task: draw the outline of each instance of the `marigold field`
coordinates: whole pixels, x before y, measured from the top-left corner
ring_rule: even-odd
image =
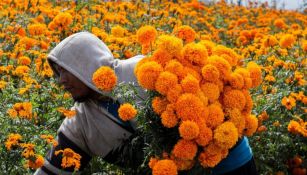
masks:
[[[84,1],[29,0],[1,0],[0,5],[0,169],[1,174],[33,174],[44,162],[44,156],[51,147],[57,145],[56,134],[58,128],[65,117],[74,117],[76,111],[70,110],[73,104],[70,94],[59,85],[46,59],[48,54],[61,40],[74,33],[82,31],[89,31],[104,41],[116,59],[126,59],[141,54],[146,56],[134,70],[139,83],[144,89],[157,91],[161,96],[152,99],[152,110],[161,116],[161,124],[166,128],[177,127],[181,138],[172,151],[173,156],[184,158],[189,161],[182,162],[181,168],[176,161],[160,160],[148,157],[145,165],[151,168],[153,174],[158,174],[166,167],[176,175],[178,169],[190,169],[197,159],[203,167],[214,167],[220,160],[213,162],[207,162],[206,155],[216,148],[210,146],[195,159],[198,146],[207,146],[212,139],[224,146],[226,151],[234,145],[238,136],[248,136],[259,173],[265,175],[306,175],[307,167],[307,99],[306,95],[307,51],[307,15],[301,12],[271,9],[267,4],[251,3],[246,7],[230,5],[223,1],[206,4],[200,3],[194,0],[173,2],[164,0],[116,2],[105,2],[96,0]],[[101,173],[112,174],[130,174],[128,170],[109,164],[98,157],[93,159],[83,174]],[[204,102],[210,118],[203,128],[184,111],[186,104],[193,104],[190,110],[197,114],[201,115]],[[77,172],[80,166],[80,156],[69,149],[56,151],[56,154],[72,155],[70,164],[62,162],[62,166],[73,166]],[[124,104],[119,112],[123,120],[129,120],[135,116],[137,112],[130,104]],[[230,118],[238,114],[246,117],[243,126]],[[226,127],[230,130],[234,139],[226,140],[222,134]],[[93,81],[98,83],[102,81],[116,82],[116,76],[106,80],[97,78],[94,73]],[[106,68],[97,71],[97,75],[102,74],[110,76],[112,70]],[[206,135],[210,130],[211,140],[206,140],[201,134]],[[166,108],[167,103],[174,103],[178,106]],[[111,90],[112,86],[103,86],[101,90]],[[244,98],[244,104],[239,103],[236,98]],[[175,110],[180,119],[173,116]],[[226,119],[233,122],[224,122],[224,114]],[[206,93],[199,94],[200,89]],[[178,94],[180,90],[185,95]]]

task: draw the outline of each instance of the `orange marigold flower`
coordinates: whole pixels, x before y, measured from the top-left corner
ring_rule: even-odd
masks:
[[[177,167],[175,163],[171,160],[170,160],[164,159],[166,160],[160,160],[154,165],[156,166],[154,166],[152,171],[153,175],[176,175],[178,174],[177,169]]]
[[[200,127],[200,130],[198,138],[196,140],[197,144],[201,146],[205,146],[209,144],[209,143],[213,138],[213,133],[211,129],[205,125],[204,125]]]
[[[6,149],[10,151],[13,145],[14,146],[15,146],[19,144],[19,142],[22,138],[23,137],[19,134],[9,134],[9,135],[6,141],[5,142],[5,147],[8,148]]]
[[[16,74],[18,76],[23,76],[29,72],[30,70],[31,69],[27,66],[17,66],[14,72],[14,74]]]
[[[239,89],[243,88],[244,84],[244,79],[241,74],[237,73],[236,74],[235,72],[231,74],[228,80],[230,85],[235,89]]]
[[[157,96],[153,98],[152,103],[152,107],[155,113],[160,115],[161,114],[166,110],[167,104],[169,104],[168,100],[166,98],[158,97]]]
[[[208,56],[211,56],[213,52],[214,46],[215,48],[215,43],[211,42],[213,41],[205,40],[203,40],[198,43],[201,44],[205,46],[207,50],[208,54]]]
[[[288,97],[283,97],[282,101],[281,102],[283,106],[284,106],[289,110],[290,110],[294,107],[296,106],[296,100],[292,97],[286,98]]]
[[[123,121],[127,121],[132,119],[137,115],[137,111],[131,104],[127,103],[120,105],[119,109],[118,110],[119,116]]]
[[[181,85],[178,84],[176,85],[172,88],[168,90],[167,96],[166,96],[168,101],[170,101],[172,103],[176,103],[177,100],[183,92]]]
[[[169,89],[171,89],[178,84],[178,79],[176,75],[167,71],[161,73],[160,74],[157,79],[155,84],[155,88],[160,94],[165,95],[168,93]]]
[[[223,111],[221,107],[215,104],[213,104],[209,106],[209,114],[207,118],[206,117],[206,122],[207,126],[211,128],[212,129],[216,128],[218,126],[223,123],[224,119],[224,115]]]
[[[204,151],[201,152],[198,158],[199,161],[201,165],[205,168],[211,167],[212,168],[216,166],[222,159],[222,154],[221,149],[216,146],[217,145],[211,144],[205,148]]]
[[[19,57],[18,60],[18,64],[25,65],[26,65],[26,66],[31,64],[31,59],[30,58],[26,56],[21,56],[23,57]]]
[[[302,41],[301,47],[305,53],[306,51],[307,53],[307,40],[303,40],[305,41]]]
[[[213,55],[221,56],[223,58],[232,66],[236,66],[239,59],[239,55],[233,50],[230,48],[228,48],[222,45],[220,45],[216,46],[213,50]]]
[[[180,78],[178,79],[182,79],[184,77],[185,73],[183,65],[181,63],[174,59],[174,60],[169,61],[166,65],[165,68],[165,70],[175,74]]]
[[[73,18],[71,14],[66,12],[62,12],[60,13],[49,23],[48,28],[50,28],[52,30],[59,30],[61,31],[68,28],[71,23],[73,22]]]
[[[116,85],[117,81],[117,77],[114,71],[114,70],[107,66],[102,66],[94,72],[92,79],[93,82],[97,88],[103,91],[111,91]]]
[[[183,58],[181,59],[187,60],[189,64],[199,66],[201,67],[204,66],[208,57],[208,53],[207,52],[206,47],[200,44],[192,43],[188,43],[190,44],[187,44],[183,47],[182,52]]]
[[[47,140],[45,141],[49,144],[52,143],[55,148],[58,144],[58,143],[54,138],[52,135],[44,135],[44,134],[40,136],[42,139]]]
[[[188,74],[181,82],[181,84],[180,82],[183,91],[187,93],[197,93],[200,89],[199,85],[199,81],[193,76],[190,74]]]
[[[35,147],[35,145],[30,143],[24,143],[20,144],[23,149],[24,147],[23,153],[22,151],[22,156],[24,156],[26,158],[30,158],[30,157],[35,155],[34,149]]]
[[[245,118],[237,108],[232,108],[234,109],[226,109],[225,112],[226,110],[225,114],[229,120],[228,121],[232,122],[236,127],[238,129],[239,137],[242,136],[243,132],[243,131],[245,128]]]
[[[150,43],[154,42],[155,38],[156,40],[157,33],[156,29],[154,27],[150,26],[146,25],[148,26],[144,26],[139,29],[138,28],[137,34],[137,38],[138,42],[142,45],[150,45]]]
[[[152,60],[155,61],[163,66],[164,66],[172,59],[172,55],[170,55],[167,51],[160,49],[158,49],[153,53]]]
[[[175,113],[174,109],[170,109],[169,111],[168,109],[164,111],[161,115],[161,122],[164,127],[169,128],[175,127],[178,123],[178,118]]]
[[[36,158],[35,161],[31,160],[32,159],[28,160],[27,161],[25,166],[28,168],[37,169],[43,166],[44,162],[44,157],[40,155],[36,155],[35,158]]]
[[[155,165],[159,160],[159,159],[152,157],[151,157],[149,161],[148,165],[152,170]]]
[[[219,56],[213,55],[208,58],[208,63],[214,66],[218,69],[220,74],[220,78],[225,79],[227,79],[229,76],[231,72],[231,65],[223,58]]]
[[[147,89],[150,90],[155,90],[155,85],[156,81],[160,74],[163,70],[162,66],[156,62],[152,61],[150,61],[145,63],[139,67],[137,72],[137,76],[136,76],[139,83],[142,87]]]
[[[80,164],[81,156],[73,151],[73,150],[69,148],[65,148],[64,150],[55,151],[55,155],[57,155],[61,153],[62,153],[62,159],[61,166],[64,168],[70,167],[74,167],[75,172],[76,171],[79,170],[80,166]]]
[[[193,141],[182,139],[180,139],[173,148],[172,153],[176,158],[179,158],[185,160],[193,160],[196,155],[197,151],[197,144]]]
[[[233,147],[236,143],[238,140],[239,134],[238,136],[238,131],[234,124],[231,122],[227,121],[218,126],[214,131],[214,139],[219,147],[223,149],[229,149]]]
[[[201,71],[202,73],[203,79],[210,82],[214,82],[218,81],[220,75],[218,69],[214,66],[210,64],[208,64],[204,66]]]
[[[41,35],[46,33],[47,29],[46,25],[41,23],[38,23],[34,24],[28,25],[28,30],[30,34],[30,35],[34,36],[37,35]]]
[[[188,121],[184,121],[180,124],[179,129],[179,133],[182,138],[186,140],[191,140],[196,138],[197,136],[198,138],[199,132],[199,127],[195,122],[187,120]]]
[[[68,110],[63,107],[59,107],[57,110],[65,116],[65,117],[70,118],[74,117],[76,115],[76,111],[74,110]]]
[[[204,106],[201,100],[195,95],[188,93],[184,93],[186,94],[182,94],[177,101],[175,106],[176,110],[176,112],[179,118],[184,121],[187,120],[197,121],[203,114]]]
[[[195,160],[184,160],[174,157],[176,156],[171,155],[171,160],[173,160],[176,165],[178,170],[183,171],[183,170],[187,170],[191,169],[194,165],[195,164]]]
[[[118,25],[117,25],[113,27],[112,26],[111,33],[114,37],[124,37],[125,35],[126,32],[127,34],[127,30],[124,28]]]
[[[287,26],[283,19],[279,18],[280,19],[276,19],[274,22],[274,26],[275,26],[281,29],[288,27]]]
[[[172,55],[176,55],[180,54],[181,51],[183,47],[183,43],[182,40],[176,37],[167,35],[161,35],[158,39],[157,44],[157,48],[160,49],[164,50],[171,54]]]
[[[224,104],[226,108],[236,108],[240,110],[243,110],[246,104],[246,99],[242,91],[239,90],[235,90],[231,89],[233,90],[224,91],[223,100],[223,104]]]
[[[267,37],[263,39],[262,44],[265,48],[274,46],[279,43],[278,42],[278,41],[275,36],[270,35],[268,36]]]
[[[209,102],[211,102],[215,101],[219,98],[220,94],[220,91],[218,85],[217,85],[213,83],[205,83],[201,85],[201,89],[205,96],[208,98]]]
[[[186,42],[187,43],[192,42],[194,41],[196,36],[196,31],[195,33],[194,29],[189,26],[185,25],[181,26],[174,30],[175,35],[179,38],[180,38]]]
[[[287,35],[283,35],[281,38],[279,43],[282,48],[289,48],[293,47],[294,44],[296,40],[295,36],[294,36],[291,34],[285,34]]]
[[[244,108],[241,112],[244,114],[250,114],[250,111],[251,113],[253,107],[253,103],[252,98],[249,91],[247,90],[242,90],[242,91],[244,95],[246,100],[246,104]]]
[[[245,120],[246,122],[245,127],[244,134],[248,136],[252,136],[256,131],[258,127],[258,120],[255,115],[246,115]]]

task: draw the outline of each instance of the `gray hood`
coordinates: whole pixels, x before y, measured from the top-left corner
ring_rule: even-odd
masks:
[[[125,83],[132,82],[138,84],[134,74],[134,68],[137,62],[145,56],[140,55],[124,60],[114,59],[113,55],[106,45],[98,38],[94,35],[90,33],[86,32],[81,32],[72,35],[68,37],[62,41],[52,50],[48,56],[48,60],[54,72],[58,75],[52,65],[52,61],[53,62],[64,68],[78,78],[90,88],[99,93],[105,96],[111,97],[110,92],[106,92],[98,90],[92,81],[92,76],[95,71],[102,66],[108,66],[114,69],[116,74],[118,78],[118,83]]]

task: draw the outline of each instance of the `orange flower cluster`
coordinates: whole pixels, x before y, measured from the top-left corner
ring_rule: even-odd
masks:
[[[52,30],[57,30],[62,31],[68,29],[69,25],[73,22],[73,18],[71,14],[66,12],[62,12],[60,13],[48,24],[48,28]]]
[[[14,104],[13,108],[9,109],[8,110],[7,112],[11,118],[16,118],[18,116],[22,118],[28,119],[28,120],[32,119],[32,106],[31,102],[25,102],[21,103],[18,103]]]
[[[228,150],[234,146],[239,138],[245,135],[251,136],[257,130],[258,124],[257,118],[251,112],[253,104],[249,90],[250,88],[258,86],[262,80],[262,75],[261,68],[254,62],[249,62],[246,68],[242,67],[238,63],[241,58],[235,51],[224,46],[204,41],[197,43],[191,42],[183,45],[182,39],[167,35],[161,35],[157,42],[157,47],[152,56],[143,59],[135,68],[135,73],[139,83],[142,87],[151,90],[157,91],[160,95],[153,98],[152,105],[154,112],[161,117],[161,122],[164,127],[171,128],[178,126],[178,131],[181,138],[174,146],[170,154],[170,160],[174,161],[177,166],[178,170],[186,170],[192,168],[197,157],[203,167],[213,167],[218,164],[221,160],[227,156]],[[156,55],[161,53],[164,54],[158,57]],[[196,154],[200,148],[200,155]],[[153,166],[153,170],[158,169]]]
[[[304,137],[307,137],[307,122],[302,120],[301,118],[299,121],[300,122],[294,121],[296,120],[291,120],[288,125],[288,131],[294,134],[300,134]]]
[[[118,111],[119,115],[119,116],[123,121],[127,121],[132,119],[136,116],[137,112],[137,111],[131,104],[127,103],[123,104],[119,107]]]
[[[74,170],[77,171],[78,171],[81,165],[80,163],[81,157],[79,154],[75,153],[72,149],[69,148],[65,148],[64,150],[55,151],[55,155],[61,154],[62,152],[62,161],[61,166],[64,168],[70,167],[74,167]]]

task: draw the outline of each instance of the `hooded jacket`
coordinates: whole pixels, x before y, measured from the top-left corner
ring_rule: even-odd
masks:
[[[76,112],[75,116],[71,118],[66,118],[61,125],[58,132],[59,147],[54,148],[58,150],[67,147],[72,147],[82,156],[81,167],[83,166],[82,161],[88,161],[93,156],[99,156],[104,157],[114,149],[121,145],[132,133],[118,124],[121,121],[100,105],[94,100],[89,99],[89,100],[80,103],[76,102],[73,107]],[[118,79],[118,83],[133,83],[138,86],[134,73],[134,68],[137,62],[143,58],[141,55],[125,60],[114,59],[113,55],[106,45],[98,38],[92,34],[87,32],[82,32],[71,35],[62,41],[52,50],[48,56],[48,60],[56,75],[59,75],[53,67],[53,64],[57,64],[68,71],[90,88],[102,95],[111,97],[110,93],[101,91],[96,88],[92,81],[92,75],[100,66],[108,66],[114,69]],[[37,170],[35,174],[39,175],[50,174],[72,174],[72,172],[60,170],[60,161],[53,156],[55,150],[51,150],[47,156],[43,167]],[[139,87],[139,93],[143,96],[145,94]],[[121,103],[123,99],[115,99]],[[136,126],[134,122],[131,122],[132,126]]]

